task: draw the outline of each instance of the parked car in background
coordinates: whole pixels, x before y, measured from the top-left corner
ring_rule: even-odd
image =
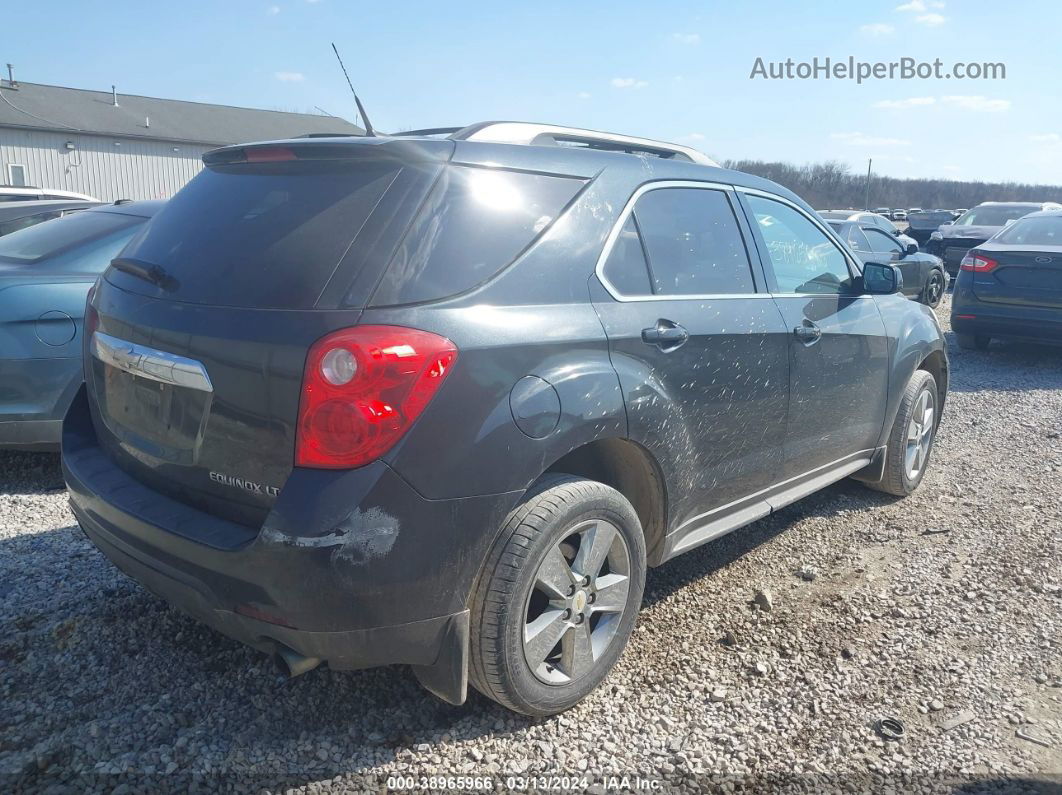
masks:
[[[0,237],[45,221],[52,220],[91,207],[99,206],[101,202],[76,200],[42,200],[0,204]]]
[[[907,212],[901,209],[897,209],[892,212],[891,216],[891,220],[896,221],[907,221]]]
[[[925,247],[928,243],[932,234],[938,230],[940,226],[951,223],[954,219],[949,211],[924,211],[924,212],[909,214],[907,219],[908,223],[906,234],[915,241],[921,247]]]
[[[1050,202],[1043,203],[1023,202],[984,202],[973,208],[952,223],[943,225],[931,235],[926,247],[927,251],[941,257],[949,274],[957,274],[961,263],[970,249],[984,243],[1008,224],[1030,213],[1048,209],[1060,209],[1062,205]]]
[[[336,670],[407,662],[427,688],[454,704],[465,701],[467,683],[514,711],[543,716],[570,708],[601,683],[626,646],[642,600],[645,571],[849,475],[901,497],[918,488],[927,466],[948,383],[946,349],[933,312],[900,296],[897,266],[860,263],[806,203],[771,181],[720,168],[698,151],[665,143],[548,125],[486,122],[448,134],[306,139],[227,147],[205,154],[204,167],[111,265],[88,300],[85,383],[64,422],[63,465],[74,514],[88,536],[118,567],[212,627],[270,654],[296,675],[324,662]]]
[[[914,239],[901,232],[888,218],[880,214],[863,211],[841,210],[819,211],[820,216],[829,221],[850,221],[865,226],[875,227],[899,240],[905,248],[912,243],[917,243]]]
[[[13,202],[47,200],[78,200],[98,203],[100,201],[94,197],[76,192],[31,186],[0,185],[0,203]]]
[[[886,207],[875,208],[874,213],[875,213],[886,218],[890,217],[891,209]]]
[[[25,229],[0,238],[0,448],[58,449],[62,418],[82,381],[81,336],[86,293],[102,271],[163,202],[141,202],[88,209]]]
[[[956,282],[952,305],[951,324],[960,348],[986,349],[992,338],[1012,338],[1057,342],[1062,341],[1062,208],[1032,213],[1016,220],[987,241],[970,250],[963,259]]]
[[[934,308],[938,305],[946,289],[947,279],[941,260],[935,256],[919,252],[917,244],[912,241],[905,245],[891,235],[876,227],[849,221],[828,221],[829,225],[844,239],[863,262],[877,262],[896,265],[900,268],[903,278],[902,292],[910,298]]]

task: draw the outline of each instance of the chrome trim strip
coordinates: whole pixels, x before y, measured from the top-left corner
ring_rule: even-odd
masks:
[[[204,365],[198,361],[126,341],[97,331],[93,335],[90,346],[92,355],[104,363],[131,374],[166,384],[212,393],[213,387]]]
[[[608,293],[616,300],[620,302],[737,299],[771,299],[770,293],[740,293],[684,295],[643,295],[628,296],[621,293],[604,275],[604,266],[611,253],[624,225],[631,214],[637,200],[646,193],[653,190],[671,188],[692,188],[723,191],[732,195],[735,191],[733,186],[721,183],[684,180],[662,180],[647,183],[639,187],[628,200],[606,239],[604,246],[595,266],[595,274]]]

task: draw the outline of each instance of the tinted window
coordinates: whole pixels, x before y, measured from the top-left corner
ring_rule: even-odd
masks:
[[[759,226],[780,293],[846,293],[851,288],[851,277],[843,253],[822,231],[800,212],[780,202],[749,194],[748,200]]]
[[[985,206],[972,209],[955,221],[955,225],[964,226],[982,225],[987,226],[1003,226],[1009,221],[1015,220],[1039,209],[1039,207],[1029,206],[1012,207],[996,206]]]
[[[230,306],[289,308],[312,308],[349,246],[398,172],[399,166],[392,162],[346,162],[336,160],[214,166],[204,169],[162,208],[144,234],[134,239],[123,256],[145,264],[162,268],[174,281],[165,296],[185,302]],[[154,294],[158,292],[153,284],[119,273],[108,276],[126,289]]]
[[[865,229],[866,238],[869,242],[872,251],[878,253],[902,253],[904,250],[903,246],[893,237],[886,233],[876,229]]]
[[[646,261],[641,240],[633,214],[628,218],[615,242],[604,267],[604,275],[615,290],[626,296],[640,296],[652,293]]]
[[[38,223],[43,219],[38,216],[31,216],[33,225],[14,233],[0,237],[0,261],[8,262],[31,263],[57,255],[76,246],[105,237],[123,229],[130,228],[143,222],[143,217],[122,214],[101,212],[79,212],[60,218],[56,217],[47,223]],[[52,216],[59,216],[62,211],[53,211]],[[25,222],[30,219],[22,218],[17,222]]]
[[[62,216],[62,211],[51,211],[47,212],[23,216],[0,224],[0,236],[5,236],[17,231],[25,229],[39,224],[45,221],[56,219]]]
[[[582,180],[485,168],[450,166],[444,170],[391,262],[386,276],[373,298],[373,305],[401,304],[433,300],[459,293],[477,286],[500,272],[520,254],[558,217],[584,184]]]
[[[994,240],[996,242],[1013,245],[1044,246],[1062,246],[1062,216],[1042,216],[1022,219],[998,233]]]
[[[668,188],[649,191],[637,200],[634,211],[647,254],[654,293],[666,295],[697,295],[751,293],[755,291],[750,262],[733,209],[725,193],[718,190],[686,188]]]

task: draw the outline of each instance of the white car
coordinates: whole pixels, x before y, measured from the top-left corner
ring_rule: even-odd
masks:
[[[58,200],[100,201],[94,197],[70,191],[30,186],[16,186],[0,185],[0,202],[21,201]]]

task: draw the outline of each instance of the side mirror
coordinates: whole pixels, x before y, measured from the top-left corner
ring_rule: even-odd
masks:
[[[917,243],[909,243],[906,248],[905,255],[906,256],[917,254],[919,250]]]
[[[903,285],[902,274],[899,268],[895,265],[872,262],[865,262],[863,272],[863,289],[865,293],[886,295],[895,293],[900,291]]]

